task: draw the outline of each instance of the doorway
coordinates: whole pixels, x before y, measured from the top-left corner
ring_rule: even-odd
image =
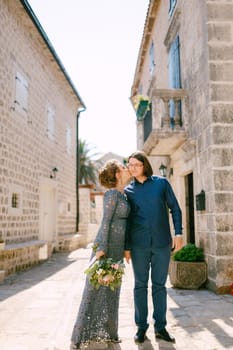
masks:
[[[56,183],[54,180],[46,179],[42,179],[40,185],[40,231],[39,235],[40,239],[52,242],[56,241],[57,235],[57,219],[56,221],[57,212],[56,208],[57,204],[57,194]]]
[[[193,181],[193,173],[191,173],[185,176],[185,195],[186,215],[186,225],[187,239],[187,243],[195,243],[195,231],[194,212],[194,200]]]

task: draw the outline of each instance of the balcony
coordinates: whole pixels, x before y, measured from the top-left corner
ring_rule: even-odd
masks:
[[[184,116],[187,115],[187,106],[185,105],[187,94],[185,90],[181,89],[154,89],[152,92],[152,105],[151,112],[146,114],[145,118],[143,120],[143,124],[144,142],[142,146],[143,151],[148,155],[163,156],[170,155],[186,141],[188,136],[185,124]]]

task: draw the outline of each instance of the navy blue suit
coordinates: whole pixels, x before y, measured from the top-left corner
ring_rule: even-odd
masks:
[[[165,285],[167,279],[171,248],[172,239],[169,221],[169,210],[172,216],[175,234],[182,234],[182,219],[180,207],[170,184],[166,178],[157,176],[152,176],[147,178],[145,182],[141,183],[136,180],[132,181],[125,189],[125,190],[131,209],[127,224],[125,249],[131,251],[132,262],[133,266],[135,281],[134,292],[135,314],[135,322],[138,327],[145,330],[149,327],[147,322],[148,312],[148,287],[149,273],[151,268],[152,294],[154,308],[153,315],[155,331],[160,331],[166,327],[167,294]]]

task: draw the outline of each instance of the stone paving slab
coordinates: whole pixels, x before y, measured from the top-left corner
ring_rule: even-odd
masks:
[[[50,260],[27,271],[18,273],[10,276],[0,283],[0,350],[70,350],[70,338],[81,298],[85,280],[84,269],[87,267],[91,249],[79,249],[70,253],[58,253],[53,255]],[[227,349],[233,350],[233,298],[229,295],[217,295],[207,290],[196,291],[173,289],[168,282],[168,330],[176,339],[176,344],[172,344],[159,340],[155,340],[153,332],[151,296],[149,291],[150,326],[147,333],[148,340],[138,345],[134,343],[133,339],[136,329],[134,322],[133,291],[133,279],[131,265],[127,265],[121,292],[119,320],[119,334],[122,340],[121,344],[90,344],[87,349],[92,350],[106,349],[111,350],[219,350]]]

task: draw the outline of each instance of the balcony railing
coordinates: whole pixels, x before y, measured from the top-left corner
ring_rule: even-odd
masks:
[[[143,136],[144,144],[142,146],[143,150],[148,154],[161,155],[170,155],[183,143],[187,140],[187,132],[185,126],[185,117],[187,117],[187,110],[185,100],[187,97],[186,91],[182,89],[153,89],[151,101],[152,103],[151,113],[148,113],[145,118],[143,128],[144,138]]]
[[[161,127],[164,128],[180,128],[184,123],[182,119],[182,100],[184,100],[187,96],[187,92],[183,89],[154,89],[152,95],[153,93],[153,98],[155,98],[160,99],[163,103],[163,111],[161,117]]]

